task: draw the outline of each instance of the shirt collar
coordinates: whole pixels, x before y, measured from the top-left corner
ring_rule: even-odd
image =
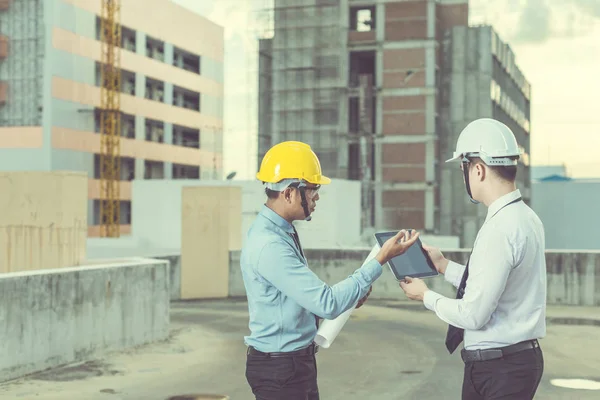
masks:
[[[292,225],[278,214],[274,211],[265,205],[261,208],[260,214],[272,222],[277,226],[283,230],[288,233],[294,233],[294,229]]]
[[[489,206],[486,218],[486,222],[494,216],[500,209],[508,204],[513,201],[521,197],[521,193],[519,189],[516,190],[505,195],[501,197],[496,200]]]

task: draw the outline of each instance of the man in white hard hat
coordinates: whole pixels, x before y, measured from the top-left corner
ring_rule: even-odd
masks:
[[[496,120],[484,118],[472,122],[461,132],[454,157],[446,162],[460,162],[467,193],[473,203],[483,203],[488,208],[487,217],[476,238],[470,258],[466,266],[447,260],[438,249],[424,246],[438,271],[458,289],[456,299],[447,298],[430,290],[422,280],[408,278],[400,285],[410,299],[423,301],[426,307],[436,313],[438,317],[450,325],[446,339],[446,346],[451,355],[464,339],[464,349],[460,352],[465,365],[461,399],[533,399],[543,373],[543,356],[538,340],[545,336],[546,284],[545,241],[544,228],[539,218],[522,200],[520,191],[516,187],[517,161],[521,152],[512,131],[505,125]]]

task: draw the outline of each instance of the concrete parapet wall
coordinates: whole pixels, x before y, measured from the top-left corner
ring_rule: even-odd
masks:
[[[546,252],[548,290],[547,297],[548,304],[565,305],[594,306],[600,305],[600,251],[563,252],[557,251]],[[329,284],[334,284],[346,278],[359,268],[371,250],[323,250],[309,249],[305,251],[311,269],[322,279]],[[387,299],[406,299],[405,295],[399,287],[388,267],[385,265],[383,275],[373,284],[372,298]],[[231,251],[230,256],[230,296],[246,296],[239,264],[240,251]],[[455,291],[451,284],[447,283],[442,276],[427,278],[426,281],[431,289],[449,297],[454,297]],[[442,251],[447,258],[460,263],[466,263],[470,250]]]
[[[548,275],[548,302],[555,304],[577,305],[596,306],[600,305],[600,251],[582,251],[578,252],[568,251],[557,251],[548,253],[546,258]]]
[[[170,300],[181,300],[181,256],[178,254],[175,255],[166,255],[164,256],[152,257],[158,260],[163,260],[169,263],[170,268],[169,269],[170,295]]]
[[[93,358],[104,352],[128,348],[163,339],[169,335],[169,263],[165,260],[155,260],[136,258],[107,264],[48,270],[42,270],[4,274],[0,275],[0,368],[0,381],[5,381],[49,368]]]

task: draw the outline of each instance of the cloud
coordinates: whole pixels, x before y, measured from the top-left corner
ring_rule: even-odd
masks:
[[[600,18],[600,0],[570,0],[584,12],[591,16],[598,18]]]
[[[471,0],[470,5],[470,24],[491,24],[502,37],[515,44],[538,44],[553,38],[571,38],[591,35],[596,27],[600,26],[600,0],[498,0],[491,2],[487,0]]]
[[[551,34],[551,22],[552,14],[549,6],[546,0],[528,0],[520,16],[517,26],[517,30],[514,34],[513,39],[520,42],[544,42]]]

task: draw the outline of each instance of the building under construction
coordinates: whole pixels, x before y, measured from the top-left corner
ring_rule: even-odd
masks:
[[[468,208],[461,177],[445,168],[441,161],[450,158],[458,133],[470,120],[481,117],[498,117],[512,127],[524,149],[529,150],[529,109],[530,87],[514,63],[512,52],[489,27],[468,28],[468,1],[446,0],[275,0],[273,8],[265,11],[271,16],[272,38],[261,39],[259,49],[259,161],[271,145],[286,140],[300,140],[311,144],[320,158],[325,172],[333,177],[363,181],[363,228],[389,229],[413,228],[436,234],[461,236],[468,244],[474,238],[462,228],[480,217],[477,207]],[[526,174],[519,178],[527,196],[530,181]]]
[[[89,172],[89,216],[90,236],[99,235],[101,187],[101,138],[105,76],[102,6],[119,4],[119,79],[119,142],[118,161],[120,214],[118,220],[121,233],[127,233],[131,220],[131,179],[218,179],[222,178],[223,128],[223,81],[224,29],[168,0],[123,1],[109,0],[0,0],[0,170],[68,170]]]

